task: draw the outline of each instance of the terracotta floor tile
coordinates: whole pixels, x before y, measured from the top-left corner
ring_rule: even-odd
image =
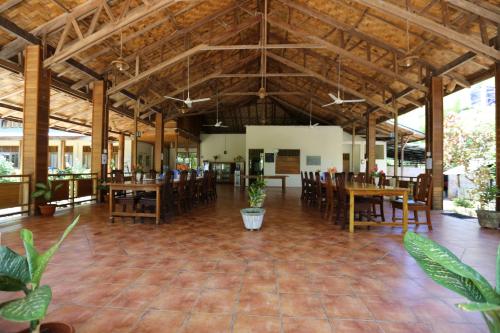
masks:
[[[135,285],[127,288],[120,292],[117,297],[112,300],[109,304],[109,306],[113,307],[135,309],[141,309],[149,305],[153,300],[160,292],[160,287],[156,286],[148,285]]]
[[[251,315],[278,316],[280,311],[279,300],[279,295],[272,293],[252,292],[240,293],[238,305],[238,311]]]
[[[141,313],[122,309],[109,309],[105,308],[99,310],[96,314],[84,323],[77,333],[115,332],[129,332],[136,322],[139,320]]]
[[[117,270],[115,270],[110,276],[109,274],[108,278],[104,281],[108,283],[123,284],[128,284],[132,283],[140,277],[140,276],[146,271],[142,269],[128,268],[121,268]]]
[[[142,318],[137,325],[133,328],[132,332],[143,333],[156,333],[163,332],[167,333],[171,332],[173,333],[179,331],[189,314],[183,312],[169,311],[149,310]]]
[[[277,292],[277,277],[270,277],[250,276],[246,276],[243,281],[242,286],[242,291],[249,292]]]
[[[170,283],[171,287],[181,288],[198,289],[202,289],[206,284],[210,275],[209,273],[197,272],[185,271],[181,271]]]
[[[350,286],[350,282],[348,278],[339,276],[315,276],[313,280],[313,288],[314,290],[324,294],[352,294],[353,292]]]
[[[145,271],[138,279],[134,281],[134,284],[141,284],[150,285],[163,286],[169,282],[173,280],[176,274],[168,271],[157,269],[151,269]]]
[[[209,277],[205,286],[206,288],[215,289],[227,289],[236,290],[240,289],[243,280],[243,276],[238,274],[228,273],[212,273]]]
[[[333,318],[352,319],[372,319],[373,317],[369,310],[361,300],[355,296],[337,295],[323,295],[322,300],[324,305],[327,313],[329,317]]]
[[[334,320],[333,323],[335,333],[383,333],[382,329],[381,329],[377,323],[372,321],[350,320]],[[408,332],[409,333],[412,331]]]
[[[311,277],[307,275],[287,274],[283,274],[278,277],[279,289],[279,293],[314,293],[316,290],[313,285],[313,281]]]
[[[383,329],[384,333],[406,333],[410,332],[415,333],[432,333],[433,331],[430,325],[417,323],[398,323],[382,322],[378,324]]]
[[[401,322],[415,322],[418,320],[416,316],[413,312],[411,307],[407,305],[404,301],[400,301],[399,299],[386,297],[372,296],[367,296],[365,297],[360,297],[369,310],[372,314],[375,319],[379,320],[383,320]]]
[[[236,292],[230,290],[212,289],[202,291],[199,298],[194,307],[194,311],[200,312],[217,313],[231,313],[234,309],[237,296]]]
[[[181,332],[184,333],[227,333],[231,332],[231,323],[232,319],[231,315],[227,315],[204,313],[198,313],[194,312],[191,316]]]
[[[322,306],[320,298],[318,295],[300,294],[280,294],[280,301],[282,312],[284,316],[303,317],[322,318],[326,317]]]
[[[328,320],[318,319],[305,318],[301,318],[285,317],[283,319],[284,333],[333,333],[332,328]]]
[[[75,305],[67,304],[69,305],[63,305],[49,312],[47,316],[44,320],[46,322],[54,321],[63,322],[71,324],[74,328],[78,330],[81,326],[95,314],[100,310],[92,307],[86,307]]]
[[[246,315],[238,315],[234,326],[233,333],[277,333],[281,332],[281,320],[277,317],[248,316]]]
[[[157,295],[151,304],[152,308],[163,310],[191,311],[201,292],[197,290],[174,288],[173,287],[162,291],[159,295]]]

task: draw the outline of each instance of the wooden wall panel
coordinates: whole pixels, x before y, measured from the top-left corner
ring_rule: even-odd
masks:
[[[48,136],[50,101],[50,71],[43,69],[43,51],[41,47],[37,45],[31,45],[26,47],[25,54],[25,73],[23,127],[22,173],[32,175],[32,192],[37,182],[46,182],[48,171],[48,146],[49,140]],[[37,204],[41,203],[43,199],[36,199],[31,209],[32,213]]]
[[[276,156],[275,169],[275,174],[300,174],[300,150],[296,149],[290,149],[292,150],[286,149],[288,150],[280,150]]]
[[[431,145],[432,153],[432,175],[433,179],[432,202],[433,209],[439,210],[443,209],[443,187],[444,183],[443,168],[443,92],[443,79],[440,77],[433,77],[431,84],[431,102],[432,136],[432,141]]]

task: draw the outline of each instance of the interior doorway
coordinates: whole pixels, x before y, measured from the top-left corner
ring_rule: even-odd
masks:
[[[262,149],[249,149],[249,175],[254,176],[259,175],[263,175],[264,173],[264,150]],[[255,181],[254,179],[250,179],[249,184],[251,184]]]
[[[350,154],[348,153],[343,153],[343,169],[341,169],[345,172],[351,171],[350,162]]]

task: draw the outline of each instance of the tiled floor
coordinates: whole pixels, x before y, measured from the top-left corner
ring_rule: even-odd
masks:
[[[245,196],[229,187],[221,187],[218,201],[158,227],[151,224],[133,224],[129,221],[108,224],[106,206],[91,205],[75,209],[74,214],[81,214],[81,221],[50,265],[43,282],[52,286],[54,297],[47,320],[65,321],[73,324],[79,333],[136,332],[211,332],[327,332],[434,333],[487,332],[480,316],[459,311],[452,305],[463,300],[428,279],[403,248],[400,228],[359,229],[352,235],[321,219],[316,209],[301,206],[297,190],[289,191],[284,198],[278,189],[269,189],[264,226],[260,232],[248,232],[243,229],[239,208],[245,206]],[[490,280],[494,281],[495,255],[500,236],[499,232],[481,230],[476,224],[442,216],[436,211],[433,215],[435,230],[429,233],[424,225],[417,231],[440,242],[481,272]],[[32,218],[21,220],[25,226],[33,230],[38,247],[46,248],[56,239],[72,217],[72,211],[66,211],[51,219]],[[3,243],[22,252],[18,226],[0,228]],[[0,321],[0,332],[14,332],[22,326]],[[13,295],[0,293],[0,302]]]

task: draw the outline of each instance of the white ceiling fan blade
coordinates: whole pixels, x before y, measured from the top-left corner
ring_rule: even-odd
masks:
[[[216,125],[204,124],[201,126],[208,127],[213,127]]]
[[[336,102],[341,101],[341,99],[331,93],[327,94]]]
[[[228,128],[230,127],[225,125],[221,125],[219,127],[224,128]]]
[[[186,102],[184,100],[173,97],[168,96],[164,96],[164,98],[178,101],[182,102]]]
[[[319,125],[319,124],[320,123],[316,123],[311,126],[315,127]]]
[[[210,98],[200,98],[202,99],[197,99],[191,100],[191,103],[197,103],[202,102],[209,101],[212,99]]]
[[[365,102],[365,99],[357,99],[353,100],[343,100],[344,103],[354,103]]]
[[[336,104],[337,104],[337,102],[333,102],[329,103],[321,106],[324,107],[330,106]]]

